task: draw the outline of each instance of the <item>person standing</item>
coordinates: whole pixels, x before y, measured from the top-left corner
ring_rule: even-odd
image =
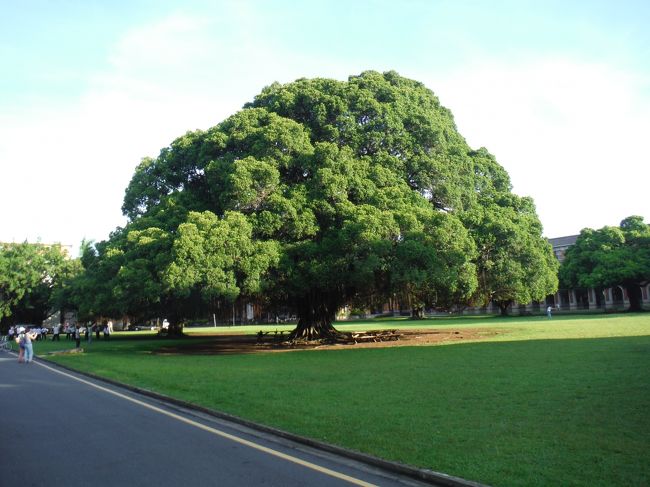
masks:
[[[38,333],[30,330],[27,330],[24,335],[25,335],[24,342],[24,359],[25,363],[31,363],[33,359],[33,346],[32,341],[38,339]]]
[[[552,317],[552,306],[549,305],[547,308],[547,316],[550,320]]]
[[[53,327],[53,332],[52,341],[60,341],[60,331],[61,325],[62,324],[58,323]]]
[[[109,321],[108,322],[104,328],[104,338],[105,340],[109,340],[112,332],[112,323],[113,322]]]
[[[17,331],[16,342],[18,343],[19,347],[18,363],[23,363],[24,361],[25,349],[25,328],[23,327],[19,327]]]
[[[72,325],[72,334],[76,343],[75,349],[76,348],[80,348],[81,334],[79,326],[77,324],[73,324],[75,325]]]

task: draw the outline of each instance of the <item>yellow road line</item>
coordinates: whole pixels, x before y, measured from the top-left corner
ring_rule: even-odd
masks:
[[[39,362],[33,362],[45,368],[93,387],[149,409],[195,427],[238,443],[268,454],[288,461],[336,478],[343,480],[355,485],[370,487],[375,485],[361,480],[283,453],[241,438],[208,426],[163,409],[94,383],[67,373]]]

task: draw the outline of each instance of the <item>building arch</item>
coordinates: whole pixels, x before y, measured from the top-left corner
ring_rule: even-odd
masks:
[[[623,306],[624,304],[624,291],[622,287],[620,286],[615,286],[611,288],[612,296],[612,301],[614,306]]]
[[[578,288],[574,290],[574,294],[576,301],[576,308],[579,309],[585,310],[589,309],[589,290],[585,288]]]

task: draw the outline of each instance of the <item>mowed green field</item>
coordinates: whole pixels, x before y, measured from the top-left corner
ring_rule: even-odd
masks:
[[[156,354],[158,347],[171,345],[169,340],[158,340],[145,333],[119,333],[109,342],[93,342],[84,354],[51,357],[56,362],[186,400],[300,434],[386,458],[497,486],[571,485],[576,486],[649,486],[650,482],[650,314],[615,315],[565,316],[547,320],[543,318],[456,318],[421,321],[375,321],[337,325],[338,329],[417,328],[478,328],[499,332],[480,341],[447,345],[368,349],[316,350],[279,353],[212,355]],[[72,342],[36,343],[36,354],[72,346]],[[173,342],[183,344],[209,341],[211,337],[199,336]],[[214,329],[191,331],[203,334]]]

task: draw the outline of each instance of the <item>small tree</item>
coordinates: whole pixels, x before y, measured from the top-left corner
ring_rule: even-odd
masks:
[[[70,265],[60,245],[52,245],[30,244],[26,242],[18,244],[0,244],[0,319],[24,322],[39,323],[46,319],[53,305],[53,294],[57,288],[63,285],[66,272]]]
[[[567,250],[560,272],[560,277],[563,287],[583,287],[600,289],[620,285],[626,289],[630,305],[630,310],[637,311],[641,310],[641,297],[640,286],[645,285],[650,281],[650,225],[645,224],[642,216],[630,216],[622,221],[619,227],[606,226],[598,230],[583,229],[574,245]]]

